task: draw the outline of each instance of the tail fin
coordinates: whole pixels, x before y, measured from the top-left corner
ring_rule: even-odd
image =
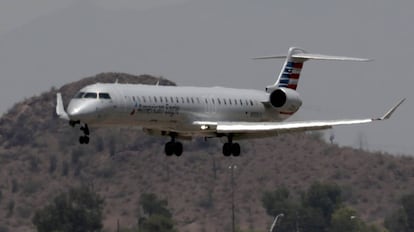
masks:
[[[301,71],[303,67],[304,62],[311,59],[316,60],[326,60],[349,61],[357,61],[361,62],[370,61],[370,59],[356,58],[351,57],[333,56],[307,53],[305,50],[295,47],[291,47],[289,50],[287,55],[282,55],[262,57],[254,58],[255,59],[277,59],[284,58],[286,59],[283,66],[281,71],[275,83],[271,86],[267,86],[266,91],[271,92],[275,89],[282,87],[291,89],[296,90],[300,76]]]

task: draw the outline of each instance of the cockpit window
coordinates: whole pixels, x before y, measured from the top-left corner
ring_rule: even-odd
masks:
[[[110,95],[107,93],[99,93],[99,99],[111,99]]]
[[[79,92],[73,97],[76,98],[82,98],[85,93],[86,92]]]
[[[97,97],[97,93],[89,92],[87,93],[82,97],[85,98],[91,98],[96,99]]]

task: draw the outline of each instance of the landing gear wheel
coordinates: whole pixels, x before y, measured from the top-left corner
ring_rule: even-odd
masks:
[[[89,139],[88,135],[90,134],[89,129],[87,124],[84,124],[84,126],[81,126],[80,129],[82,131],[84,135],[80,136],[79,139],[79,143],[82,144],[89,144]],[[75,126],[76,124],[80,124],[80,121],[71,121],[69,122],[71,126]]]
[[[181,156],[183,152],[183,147],[182,143],[178,142],[171,142],[173,141],[166,143],[164,151],[167,156],[172,156],[174,153],[177,156]]]
[[[79,139],[79,143],[82,144],[88,144],[89,142],[89,137],[87,136],[80,136]]]
[[[168,156],[172,156],[174,152],[174,144],[173,142],[169,142],[165,144],[165,148],[164,150],[166,155]]]
[[[175,143],[174,144],[174,152],[176,156],[181,156],[183,152],[183,147],[182,143],[178,142],[177,142]]]
[[[241,148],[240,150],[240,145],[237,143],[233,143],[231,146],[231,153],[234,154],[232,155],[236,157],[240,156]]]
[[[231,146],[232,148],[231,144],[232,145],[231,143],[224,143],[223,148],[223,155],[227,157],[231,155],[232,151]]]
[[[84,136],[84,140],[85,144],[89,144],[89,137],[88,136]]]

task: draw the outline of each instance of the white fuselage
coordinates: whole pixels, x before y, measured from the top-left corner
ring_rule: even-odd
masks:
[[[210,130],[201,130],[199,125],[196,125],[192,122],[199,121],[213,122],[224,121],[261,122],[268,121],[281,121],[290,116],[280,112],[267,104],[270,95],[264,91],[215,87],[193,87],[159,86],[128,84],[106,84],[99,83],[87,86],[80,90],[81,93],[96,93],[96,97],[84,98],[73,98],[70,102],[67,110],[71,120],[79,120],[90,125],[96,125],[139,126],[145,129],[174,132],[191,135],[200,134],[208,134]],[[100,93],[109,94],[110,98],[99,98]]]

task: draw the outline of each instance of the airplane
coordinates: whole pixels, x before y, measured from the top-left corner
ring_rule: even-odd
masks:
[[[389,119],[395,110],[403,103],[405,99],[401,100],[381,117],[358,119],[286,122],[285,120],[297,112],[302,104],[301,97],[296,90],[304,62],[311,60],[328,60],[364,62],[371,60],[359,58],[325,55],[309,53],[300,48],[291,47],[286,55],[259,57],[254,59],[285,59],[282,69],[274,84],[266,87],[264,91],[248,89],[240,89],[220,87],[189,87],[109,83],[98,83],[86,86],[80,90],[70,101],[66,111],[63,104],[61,93],[57,93],[56,113],[61,119],[68,120],[70,125],[74,128],[78,123],[83,134],[79,139],[79,144],[89,144],[90,126],[133,126],[141,127],[146,134],[168,136],[172,139],[165,144],[164,151],[167,156],[180,156],[183,152],[183,145],[177,139],[190,139],[194,137],[214,138],[218,137],[227,139],[222,148],[223,156],[239,156],[241,152],[240,145],[235,140],[276,136],[282,133],[328,129],[335,126],[367,123]]]

